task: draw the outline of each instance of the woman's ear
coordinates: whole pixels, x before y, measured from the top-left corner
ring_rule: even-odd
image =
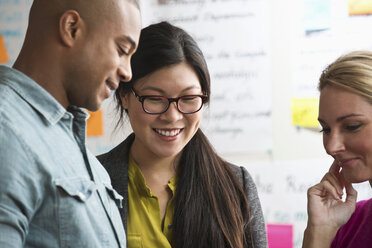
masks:
[[[129,94],[127,93],[120,93],[120,97],[122,102],[122,107],[127,110],[129,107]]]
[[[78,38],[82,35],[82,31],[84,27],[84,23],[80,15],[77,11],[73,10],[67,10],[69,11],[64,12],[60,18],[59,25],[59,33],[61,40],[64,45],[68,47],[72,47]]]

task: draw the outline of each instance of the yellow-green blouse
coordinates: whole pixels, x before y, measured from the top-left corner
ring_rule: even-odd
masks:
[[[127,244],[128,248],[150,247],[163,248],[171,248],[170,239],[171,241],[171,226],[174,210],[174,206],[173,202],[176,184],[176,177],[172,178],[169,182],[168,185],[172,192],[173,196],[168,203],[164,219],[164,225],[162,225],[161,213],[157,196],[155,196],[147,186],[144,178],[139,168],[130,155],[129,160],[128,175],[129,179],[128,188],[128,206],[127,229]]]

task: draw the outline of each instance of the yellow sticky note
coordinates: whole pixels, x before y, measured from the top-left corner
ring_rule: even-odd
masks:
[[[349,15],[361,15],[372,14],[372,1],[370,0],[348,0],[348,9]]]
[[[318,118],[318,106],[319,102],[318,98],[293,98],[292,101],[292,124],[295,126],[306,127],[311,128],[315,128],[319,127]]]
[[[9,61],[9,57],[7,52],[4,39],[2,35],[0,35],[0,63],[5,63]]]
[[[102,136],[103,134],[103,115],[102,110],[99,110],[95,112],[88,111],[88,112],[90,115],[90,116],[87,121],[87,136]]]

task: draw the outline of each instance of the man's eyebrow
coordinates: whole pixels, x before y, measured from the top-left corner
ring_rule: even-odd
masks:
[[[131,37],[127,36],[126,37],[129,42],[130,44],[131,42],[131,46],[135,49],[137,46],[136,42],[131,38]]]

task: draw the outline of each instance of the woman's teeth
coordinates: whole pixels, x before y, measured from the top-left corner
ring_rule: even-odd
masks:
[[[170,137],[178,135],[181,131],[181,129],[173,130],[170,131],[168,130],[154,129],[156,132],[164,136]]]

